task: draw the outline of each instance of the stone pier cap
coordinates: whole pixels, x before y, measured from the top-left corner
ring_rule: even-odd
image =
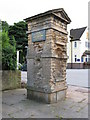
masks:
[[[64,9],[62,8],[58,8],[60,9],[54,9],[47,11],[43,13],[38,14],[27,18],[23,20],[27,21],[26,22],[30,21],[41,18],[47,16],[51,15],[54,16],[59,19],[68,24],[70,24],[71,20],[68,16]]]

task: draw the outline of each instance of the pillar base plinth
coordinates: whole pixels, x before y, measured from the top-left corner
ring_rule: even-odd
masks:
[[[31,100],[36,100],[34,101],[42,102],[50,104],[51,103],[55,103],[59,101],[64,100],[66,96],[66,89],[61,91],[59,91],[52,93],[47,93],[35,91],[33,91],[29,89],[27,89],[27,98]]]

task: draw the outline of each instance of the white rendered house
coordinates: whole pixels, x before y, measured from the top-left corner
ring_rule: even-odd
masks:
[[[67,51],[68,57],[68,63],[73,63],[71,64],[75,63],[73,64],[78,63],[84,63],[90,61],[90,56],[89,58],[90,54],[90,42],[88,38],[88,31],[87,27],[83,27],[81,28],[75,29],[71,29],[70,32],[70,42],[69,40],[67,48],[68,50],[67,49],[68,53]]]

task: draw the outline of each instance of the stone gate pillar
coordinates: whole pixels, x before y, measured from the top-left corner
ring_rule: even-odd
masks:
[[[47,12],[36,15],[29,18],[26,18],[25,20],[28,24],[28,32],[27,30],[28,36],[28,46],[27,65],[27,80],[28,78],[27,85],[27,98],[45,102],[47,103],[51,103],[56,102],[60,100],[65,98],[66,94],[67,85],[66,84],[66,72],[67,52],[67,23],[68,25],[71,21],[70,19],[64,10],[64,9],[60,8],[62,9],[56,9],[48,11]]]

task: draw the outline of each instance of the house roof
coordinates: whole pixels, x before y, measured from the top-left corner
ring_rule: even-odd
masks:
[[[38,14],[27,18],[23,20],[27,21],[25,22],[31,21],[35,19],[36,19],[46,16],[51,15],[51,14],[55,16],[60,19],[61,19],[67,23],[68,25],[71,21],[71,20],[68,16],[66,12],[65,12],[63,8],[58,8],[60,9],[54,9],[47,11],[43,13]],[[60,14],[61,15],[58,14],[59,12]]]
[[[72,41],[80,40],[80,39],[84,32],[87,27],[83,27],[81,28],[75,29],[71,29],[70,32],[70,38],[72,38],[71,42]]]

